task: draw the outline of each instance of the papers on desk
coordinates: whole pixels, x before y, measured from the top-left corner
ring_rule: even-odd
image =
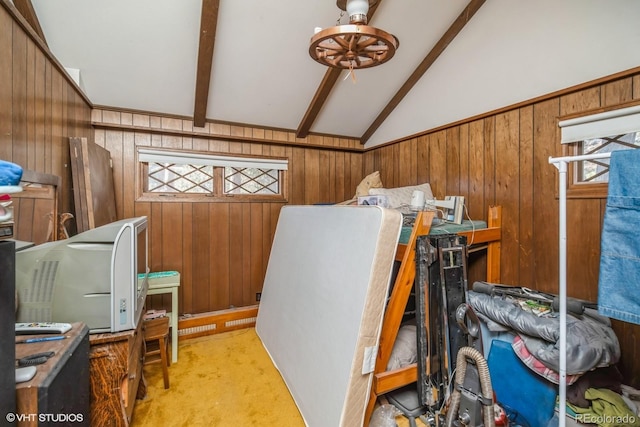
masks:
[[[143,315],[143,320],[149,320],[167,316],[166,310],[149,310]]]

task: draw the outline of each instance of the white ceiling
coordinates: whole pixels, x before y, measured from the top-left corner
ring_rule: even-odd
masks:
[[[488,0],[369,139],[366,148],[624,70],[640,66],[640,0]],[[51,51],[65,67],[79,69],[83,87],[93,104],[193,117],[201,7],[201,0],[31,0]],[[220,0],[206,119],[294,130],[298,129],[328,68],[313,61],[307,52],[314,27],[332,27],[341,13],[334,0]],[[394,34],[401,41],[396,55],[385,65],[355,71],[355,84],[344,70],[310,129],[311,132],[360,138],[467,5],[467,0],[381,0],[370,24]]]

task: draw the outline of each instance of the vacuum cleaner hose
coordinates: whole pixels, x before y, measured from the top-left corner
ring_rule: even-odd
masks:
[[[493,392],[487,363],[483,356],[479,351],[472,347],[463,347],[458,351],[456,365],[456,375],[455,380],[456,384],[462,385],[466,374],[467,364],[467,358],[473,360],[478,370],[480,381],[481,390],[484,398],[492,402],[490,405],[485,406],[483,411],[484,427],[495,427],[494,409],[493,402]],[[451,402],[447,413],[446,424],[447,427],[454,427],[454,422],[457,418],[460,403],[461,393],[457,386],[455,387],[451,398]]]

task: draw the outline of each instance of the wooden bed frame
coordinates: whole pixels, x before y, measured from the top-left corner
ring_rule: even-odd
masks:
[[[401,262],[400,266],[384,316],[369,402],[366,410],[364,426],[368,426],[377,398],[384,394],[417,381],[418,377],[418,371],[416,363],[391,371],[385,371],[391,355],[414,282],[416,272],[415,255],[417,236],[428,235],[435,212],[425,211],[418,213],[417,217],[407,244],[399,244],[396,254],[396,260]],[[500,206],[491,206],[488,213],[487,228],[458,232],[457,234],[465,236],[470,244],[476,245],[481,244],[486,245],[487,255],[487,264],[486,281],[500,284],[501,217],[502,211]]]

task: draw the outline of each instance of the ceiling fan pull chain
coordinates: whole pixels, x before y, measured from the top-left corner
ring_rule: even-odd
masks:
[[[345,78],[345,81],[350,75],[353,83],[356,84],[357,82],[356,76],[355,75],[355,71],[353,65],[353,61],[350,61],[349,64],[349,72]]]

